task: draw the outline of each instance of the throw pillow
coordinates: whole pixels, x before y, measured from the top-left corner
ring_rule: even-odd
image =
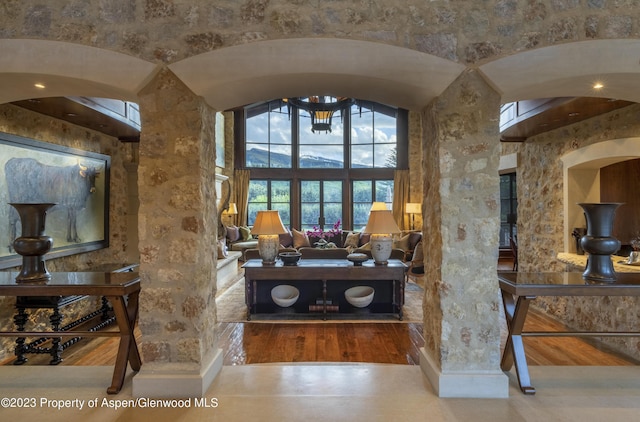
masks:
[[[227,257],[228,255],[226,243],[226,240],[223,238],[218,240],[217,245],[217,249],[218,259],[223,259]]]
[[[238,227],[240,233],[240,237],[242,241],[248,241],[252,239],[251,230],[247,227],[243,226],[239,226],[241,227]]]
[[[366,233],[361,233],[360,236],[359,245],[363,245],[367,244],[370,240],[370,234]]]
[[[287,231],[287,233],[279,235],[279,240],[281,247],[286,248],[291,247],[293,244],[293,237],[290,231]]]
[[[240,235],[239,228],[234,225],[235,226],[228,226],[226,227],[227,233],[227,238],[229,242],[235,242],[239,240],[240,239]]]
[[[297,229],[292,229],[293,245],[293,247],[297,249],[301,247],[310,247],[310,244],[308,236],[303,232],[296,230]]]
[[[366,251],[370,251],[371,249],[371,245],[369,241],[358,248],[360,250]]]
[[[360,233],[354,232],[350,232],[352,233],[348,233],[344,242],[344,247],[347,248],[357,248],[359,245]]]
[[[404,251],[410,250],[410,237],[409,233],[393,243],[393,248],[400,249]]]

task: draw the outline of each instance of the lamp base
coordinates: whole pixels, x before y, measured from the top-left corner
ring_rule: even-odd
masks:
[[[260,256],[262,259],[262,265],[275,265],[276,259],[278,255],[279,249],[279,235],[258,235],[258,248]]]
[[[370,239],[371,245],[371,253],[373,258],[376,265],[388,265],[388,260],[391,255],[393,244],[393,239],[390,235],[382,234],[372,234]]]

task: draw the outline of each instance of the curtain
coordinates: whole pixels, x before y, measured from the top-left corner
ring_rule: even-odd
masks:
[[[234,172],[234,185],[235,201],[238,213],[236,222],[238,226],[246,226],[248,219],[248,196],[250,176],[250,171],[245,169],[236,169]]]
[[[410,230],[410,225],[408,217],[405,211],[405,205],[409,200],[409,186],[410,182],[409,175],[409,170],[396,170],[394,173],[394,186],[393,209],[393,215],[396,222],[401,230]]]

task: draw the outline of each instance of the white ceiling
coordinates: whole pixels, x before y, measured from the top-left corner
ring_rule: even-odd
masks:
[[[595,40],[570,43],[528,51],[493,61],[481,66],[480,69],[502,95],[502,102],[507,103],[525,99],[563,97],[592,97],[611,98],[636,102],[640,102],[640,62],[640,40]],[[594,82],[600,82],[604,84],[603,90],[593,90]]]
[[[412,50],[370,42],[334,39],[291,39],[260,42],[222,49],[183,60],[168,67],[195,92],[204,97],[213,108],[224,109],[273,98],[318,95],[344,96],[376,101],[411,109],[421,108],[444,90],[464,69],[463,65]],[[239,104],[238,97],[243,98]]]
[[[204,97],[214,109],[222,110],[258,101],[287,96],[324,95],[351,96],[418,110],[442,93],[465,69],[464,65],[412,50],[371,42],[320,38],[266,41],[219,49],[174,63],[168,67],[196,94]],[[481,65],[479,69],[487,79],[503,96],[503,103],[523,99],[568,96],[596,96],[640,102],[640,40],[594,40],[547,47],[516,54]],[[0,41],[0,103],[40,97],[77,95],[115,98],[135,102],[140,91],[159,69],[158,65],[120,53],[65,42],[17,39]],[[590,88],[596,80],[605,83],[605,89],[596,93]],[[47,90],[38,90],[33,87],[34,82],[45,82]]]

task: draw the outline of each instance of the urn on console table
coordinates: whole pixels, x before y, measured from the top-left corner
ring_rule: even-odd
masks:
[[[49,281],[52,275],[47,270],[43,256],[53,247],[53,239],[49,236],[45,235],[45,223],[47,211],[56,204],[52,203],[9,203],[17,211],[20,218],[22,229],[21,235],[14,240],[13,246],[15,251],[23,257],[22,269],[16,278],[16,282],[34,282]]]
[[[620,241],[612,236],[614,216],[617,209],[623,203],[578,203],[583,208],[587,222],[587,233],[581,238],[580,242],[583,249],[589,254],[585,271],[583,273],[583,278],[587,280],[605,282],[615,282],[616,276],[611,258],[611,254],[615,253],[620,247]]]

